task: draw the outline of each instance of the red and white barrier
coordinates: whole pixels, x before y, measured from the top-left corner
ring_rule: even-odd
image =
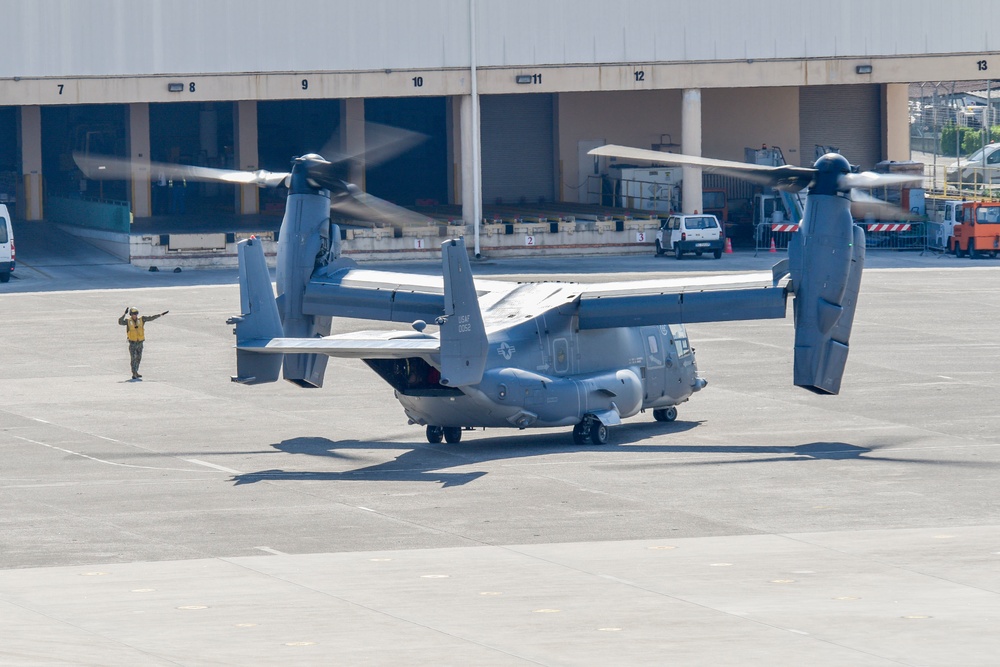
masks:
[[[867,231],[872,232],[895,232],[910,231],[912,224],[908,223],[873,223],[867,225]]]
[[[772,224],[771,227],[772,232],[799,232],[799,224]]]

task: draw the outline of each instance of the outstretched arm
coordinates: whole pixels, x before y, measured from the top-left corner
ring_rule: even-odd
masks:
[[[161,313],[149,316],[143,316],[142,318],[144,322],[152,321],[153,320],[157,319],[162,316],[167,314],[170,311],[165,311]]]

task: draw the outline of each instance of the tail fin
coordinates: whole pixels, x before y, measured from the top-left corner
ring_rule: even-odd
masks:
[[[283,331],[273,291],[261,241],[257,239],[249,239],[238,243],[239,277],[242,315],[227,320],[228,324],[235,324],[234,332],[237,338],[237,375],[232,377],[232,381],[245,384],[258,384],[277,381],[282,364],[282,354],[265,354],[241,347],[250,344],[262,345],[272,338],[282,337]]]
[[[865,256],[865,233],[853,223],[848,199],[832,195],[810,195],[803,223],[789,247],[790,270],[795,297],[794,308],[795,340],[794,363],[794,384],[818,393],[835,394],[839,392],[849,349],[848,345],[859,291]]]
[[[464,239],[446,241],[442,246],[445,312],[443,317],[439,318],[442,374],[441,384],[452,387],[478,384],[481,380],[486,366],[487,338]]]

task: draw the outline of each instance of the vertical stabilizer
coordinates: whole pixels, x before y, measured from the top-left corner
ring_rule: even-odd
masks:
[[[238,248],[241,315],[228,320],[228,324],[235,324],[235,332],[237,339],[237,374],[231,380],[245,384],[257,384],[277,381],[282,364],[282,354],[263,354],[246,349],[240,349],[240,346],[250,343],[260,344],[283,335],[283,331],[264,255],[262,241],[253,238],[239,243]]]
[[[464,239],[452,239],[442,244],[445,311],[443,317],[439,318],[441,349],[441,384],[454,387],[477,384],[481,381],[486,366],[487,338]]]

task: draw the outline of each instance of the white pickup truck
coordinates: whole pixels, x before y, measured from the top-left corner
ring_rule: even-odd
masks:
[[[685,215],[673,215],[663,221],[657,233],[655,245],[656,255],[662,255],[667,252],[672,252],[678,260],[685,253],[693,253],[699,256],[706,252],[711,252],[717,260],[722,257],[724,242],[721,224],[713,214],[687,214]]]

